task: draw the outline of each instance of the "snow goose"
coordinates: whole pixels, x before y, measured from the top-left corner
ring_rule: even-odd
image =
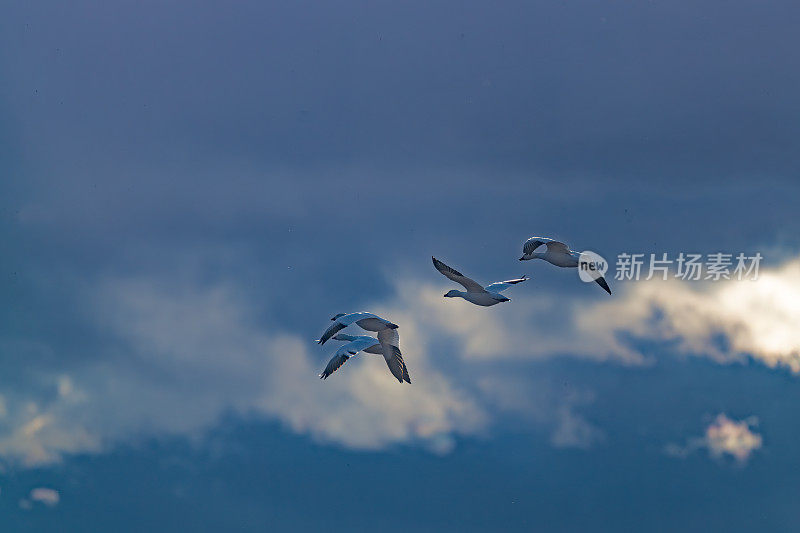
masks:
[[[436,269],[446,277],[464,286],[466,292],[453,289],[444,295],[444,297],[460,297],[476,305],[483,306],[491,306],[503,302],[511,301],[500,293],[512,285],[520,283],[528,280],[527,275],[520,278],[493,283],[487,287],[483,287],[475,281],[469,278],[432,256],[433,263]]]
[[[568,268],[577,268],[579,263],[580,253],[569,249],[565,243],[544,237],[531,237],[523,244],[523,255],[519,260],[524,260],[541,259],[559,267]],[[592,279],[611,295],[611,291],[606,281],[601,274]],[[543,245],[545,246],[545,252],[535,252]]]

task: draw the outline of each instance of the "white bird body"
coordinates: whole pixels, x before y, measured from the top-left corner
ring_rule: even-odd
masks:
[[[483,306],[492,306],[504,302],[511,300],[500,293],[512,285],[526,281],[529,279],[526,275],[521,278],[492,283],[489,286],[483,287],[475,281],[465,276],[456,270],[440,261],[432,256],[433,263],[436,269],[446,277],[464,286],[467,291],[451,290],[443,296],[448,297],[460,297],[476,305]]]
[[[447,293],[446,297],[460,297],[476,305],[483,306],[491,306],[503,302],[509,301],[511,300],[502,295],[495,293],[491,293],[486,291],[482,292],[469,292],[454,290],[452,290]]]
[[[373,337],[364,335],[356,336],[341,333],[334,336],[332,339],[335,340],[351,342],[356,341],[360,341],[369,342],[368,346],[360,351],[368,353],[383,355],[383,351],[379,341]]]
[[[537,259],[541,259],[556,266],[566,268],[574,268],[578,266],[579,254],[571,251],[568,254],[549,251],[543,252],[533,252],[529,254],[522,260]]]

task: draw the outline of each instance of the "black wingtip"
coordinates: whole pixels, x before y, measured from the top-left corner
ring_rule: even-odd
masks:
[[[611,296],[612,292],[605,279],[601,276],[594,280]]]

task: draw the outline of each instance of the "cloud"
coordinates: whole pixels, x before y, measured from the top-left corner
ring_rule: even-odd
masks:
[[[671,456],[682,458],[701,448],[706,448],[712,458],[721,458],[727,455],[732,457],[740,464],[746,463],[754,451],[759,450],[762,446],[762,436],[750,429],[758,424],[754,417],[738,421],[732,420],[722,412],[706,427],[704,436],[690,439],[683,446],[671,443],[665,447],[665,453]]]
[[[101,352],[78,364],[51,371],[39,368],[35,391],[22,387],[6,390],[0,398],[0,457],[28,466],[56,462],[65,454],[101,452],[116,443],[144,437],[174,435],[199,438],[225,414],[281,421],[291,431],[354,449],[379,449],[399,444],[418,444],[440,454],[451,450],[458,436],[487,433],[498,413],[513,413],[550,428],[553,446],[587,448],[602,440],[604,435],[575,410],[585,400],[562,397],[551,389],[532,402],[525,392],[513,393],[508,374],[488,366],[492,360],[505,359],[510,364],[563,356],[634,365],[648,362],[648,354],[637,348],[637,339],[668,342],[680,352],[706,356],[721,363],[744,360],[748,356],[771,367],[785,367],[800,373],[800,336],[794,326],[800,319],[800,259],[792,259],[779,268],[763,271],[758,281],[734,281],[703,284],[676,281],[627,283],[611,299],[551,295],[518,290],[510,294],[514,302],[488,309],[442,298],[447,283],[424,283],[408,277],[397,280],[391,297],[364,306],[401,324],[401,341],[415,383],[409,388],[396,385],[380,357],[362,354],[322,385],[316,377],[331,353],[310,343],[310,334],[265,326],[257,321],[260,309],[234,284],[202,285],[162,278],[115,278],[96,284],[84,301],[91,323],[105,335]],[[25,347],[32,343],[6,342],[6,347]],[[53,348],[39,347],[45,353],[57,353]]]
[[[557,418],[558,422],[551,436],[550,441],[553,446],[557,448],[571,448],[588,449],[592,447],[595,443],[600,442],[605,438],[603,432],[598,428],[589,423],[586,419],[574,411],[573,407],[569,402],[560,406],[557,411]]]
[[[31,490],[27,498],[24,498],[19,501],[19,507],[24,510],[29,510],[33,508],[33,504],[37,502],[41,503],[48,507],[54,507],[60,503],[60,493],[54,489],[43,487],[38,487]]]
[[[619,342],[613,339],[621,333],[640,338],[674,342],[678,350],[684,353],[707,356],[720,363],[742,361],[748,356],[772,368],[783,367],[800,374],[800,329],[796,328],[800,320],[800,258],[795,258],[774,269],[763,270],[756,281],[722,281],[711,283],[684,282],[675,280],[630,283],[619,297],[613,301],[592,306],[587,313],[578,316],[579,329],[599,332],[605,331],[605,349],[615,350],[619,348]]]
[[[800,297],[800,258],[794,258],[774,269],[762,269],[758,280],[704,282],[651,280],[624,283],[610,299],[590,300],[587,295],[554,297],[546,293],[531,294],[521,290],[508,294],[514,302],[487,309],[456,301],[444,300],[441,296],[446,285],[423,284],[409,280],[397,282],[399,306],[414,311],[412,318],[425,325],[430,335],[448,339],[457,345],[457,353],[467,360],[504,359],[540,359],[563,355],[626,364],[648,363],[648,353],[637,347],[637,340],[668,342],[680,353],[709,357],[719,363],[741,362],[749,357],[771,368],[784,367],[795,373],[800,373]]]
[[[320,349],[308,339],[313,337],[270,328],[258,322],[258,310],[234,284],[205,286],[166,279],[112,279],[96,284],[86,299],[89,320],[105,334],[102,352],[81,363],[52,374],[43,369],[37,380],[44,384],[36,390],[10,389],[0,399],[5,412],[0,440],[0,457],[26,467],[58,462],[64,454],[99,453],[118,443],[145,437],[178,436],[198,439],[225,414],[280,421],[293,432],[348,448],[376,450],[399,444],[419,445],[437,454],[451,451],[459,435],[483,435],[495,420],[494,410],[524,415],[530,421],[553,429],[552,445],[587,448],[602,435],[574,411],[583,400],[546,393],[533,402],[521,396],[515,400],[497,391],[509,388],[501,373],[475,369],[497,348],[512,350],[514,339],[503,338],[505,324],[481,322],[480,315],[447,305],[439,290],[420,285],[415,293],[404,283],[389,301],[367,306],[401,324],[401,342],[414,383],[406,388],[395,383],[381,357],[362,353],[324,383],[316,377],[332,352],[330,345]],[[532,388],[521,381],[519,391]]]
[[[509,413],[519,421],[528,421],[549,429],[551,433],[549,439],[551,445],[556,448],[576,448],[586,450],[603,441],[605,437],[603,431],[592,424],[577,412],[576,408],[594,402],[594,395],[585,391],[570,390],[566,392],[554,390],[553,384],[544,379],[535,381],[520,376],[499,374],[481,377],[477,382],[484,401],[493,411]]]
[[[316,376],[332,352],[329,346],[312,356],[312,343],[292,334],[269,330],[253,321],[257,313],[237,290],[230,286],[180,288],[145,280],[115,280],[101,283],[92,297],[93,318],[112,340],[106,352],[68,373],[40,378],[49,383],[50,394],[7,393],[3,398],[6,431],[0,434],[0,457],[28,466],[57,462],[63,454],[98,452],[115,443],[144,436],[180,435],[198,438],[225,413],[280,420],[294,432],[309,434],[320,441],[337,443],[356,449],[376,449],[399,443],[418,443],[440,454],[452,449],[454,435],[480,433],[489,419],[473,396],[444,377],[427,359],[426,351],[412,351],[413,387],[399,386],[390,375],[381,356],[361,355],[324,384]]]
[[[440,284],[424,283],[409,278],[396,281],[395,297],[390,303],[377,307],[392,316],[402,316],[404,325],[415,323],[415,331],[431,345],[450,343],[459,357],[465,360],[476,362],[494,359],[544,359],[560,355],[569,355],[598,360],[612,360],[625,364],[642,364],[645,359],[642,354],[619,342],[613,332],[595,323],[581,318],[587,313],[596,313],[596,306],[576,297],[556,297],[546,293],[526,293],[523,286],[508,294],[513,303],[498,305],[487,309],[459,300],[442,298],[448,287],[446,282]]]
[[[57,505],[60,500],[60,496],[59,492],[53,489],[42,487],[31,489],[29,499],[35,502],[40,502],[51,507]]]
[[[762,447],[762,436],[751,431],[749,426],[757,424],[757,420],[750,419],[737,422],[730,419],[725,414],[720,414],[706,429],[706,444],[712,456],[719,457],[725,454],[731,455],[741,462],[747,461],[752,452]]]

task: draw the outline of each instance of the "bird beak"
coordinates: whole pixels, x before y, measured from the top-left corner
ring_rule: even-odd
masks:
[[[393,323],[389,325],[389,328],[392,329],[397,329],[399,326],[395,324],[394,325]]]
[[[524,256],[518,259],[521,260],[519,261],[525,260]]]

